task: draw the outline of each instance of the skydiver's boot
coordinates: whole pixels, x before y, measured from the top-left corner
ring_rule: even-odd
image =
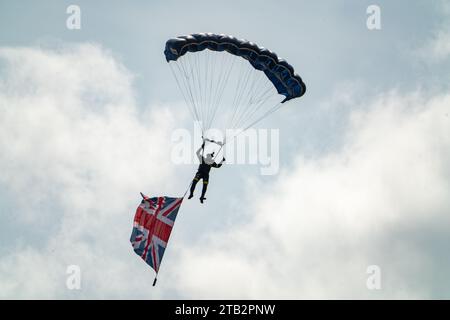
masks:
[[[203,185],[202,192],[200,199],[200,201],[202,204],[204,200],[206,200],[205,196],[204,198],[207,188],[207,186],[208,182],[203,181]]]

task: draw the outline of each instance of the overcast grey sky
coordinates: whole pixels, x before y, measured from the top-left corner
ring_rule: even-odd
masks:
[[[448,247],[450,226],[450,116],[450,7],[446,1],[286,1],[254,1],[10,1],[0,0],[0,298],[6,298],[341,298],[450,298]],[[195,165],[176,165],[170,161],[171,135],[176,128],[192,129],[192,122],[163,54],[166,39],[195,32],[224,33],[251,40],[273,50],[292,64],[307,84],[307,93],[259,125],[280,130],[280,173],[261,177],[258,165],[227,166],[212,173],[207,203],[201,207],[197,200],[183,202],[162,266],[158,286],[152,289],[153,272],[131,249],[129,238],[140,191],[153,195],[181,196],[195,171]],[[82,272],[82,290],[66,289],[67,265],[79,265]],[[67,7],[73,3],[81,7],[81,30],[66,29]],[[366,8],[373,3],[381,7],[381,30],[368,30]],[[367,290],[367,266],[378,265],[382,275],[381,290]]]

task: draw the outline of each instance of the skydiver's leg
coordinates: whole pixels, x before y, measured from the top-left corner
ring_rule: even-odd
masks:
[[[190,199],[194,196],[193,195],[197,182],[199,181],[200,177],[199,173],[197,173],[194,178],[191,184],[190,193],[189,197],[187,198]]]
[[[202,193],[200,199],[201,203],[203,203],[203,200],[206,200],[205,195],[207,189],[209,178],[209,176],[205,176],[207,177],[203,177],[203,184]]]

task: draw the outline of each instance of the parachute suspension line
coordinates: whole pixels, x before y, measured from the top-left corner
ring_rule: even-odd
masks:
[[[198,113],[198,121],[202,120],[203,118],[202,109],[201,111],[199,95],[197,88],[196,78],[194,72],[194,67],[192,64],[192,60],[191,62],[192,55],[185,55],[180,61],[182,66],[185,71],[185,75],[188,87],[192,95],[194,103],[194,107],[196,110],[197,115]],[[203,122],[202,124],[201,122],[202,134],[204,131]]]
[[[198,81],[201,92],[200,94],[202,99],[202,109],[205,116],[203,119],[205,122],[205,130],[209,129],[208,128],[207,122],[209,110],[209,106],[207,102],[207,98],[209,95],[209,91],[207,90],[206,83],[203,84],[203,80],[202,79],[207,77],[208,71],[207,69],[208,65],[206,64],[202,66],[200,62],[199,61],[199,56],[201,55],[197,55],[197,60],[196,60],[198,75]],[[202,55],[205,55],[206,52],[202,52]]]
[[[204,52],[203,50],[205,57],[206,55],[205,83],[206,87],[205,92],[205,104],[207,108],[207,117],[205,120],[205,127],[207,131],[209,129],[208,120],[209,115],[210,111],[211,101],[212,94],[211,93],[214,89],[213,83],[214,75],[213,67],[215,66],[213,59],[209,50],[205,50]],[[209,72],[211,69],[211,73]]]
[[[204,120],[205,122],[205,126],[208,130],[210,128],[209,119],[211,111],[211,105],[214,101],[215,92],[217,91],[217,86],[216,82],[219,80],[215,81],[217,77],[216,75],[216,71],[211,75],[212,83],[211,89],[209,90],[208,94],[207,113],[207,114]],[[213,56],[213,60],[214,69],[216,69],[217,60],[216,58],[215,60]],[[220,72],[219,75],[220,77]]]
[[[219,54],[221,55],[216,55],[217,59],[215,60],[218,64],[220,59],[220,71],[216,73],[218,74],[216,85],[215,84],[215,89],[212,93],[211,102],[209,106],[208,115],[206,119],[208,129],[211,127],[212,123],[212,114],[214,111],[217,105],[221,104],[220,103],[219,97],[225,82],[225,76],[226,78],[225,71],[227,63],[227,55],[225,54]]]
[[[175,64],[178,69],[179,72],[182,77],[184,85],[185,85],[186,91],[190,99],[191,104],[194,112],[196,121],[200,121],[200,118],[196,107],[196,103],[192,91],[188,78],[189,77],[187,74],[186,68],[181,58],[179,64]],[[203,128],[201,123],[201,129],[203,133]]]
[[[234,116],[236,110],[235,109],[236,102],[238,95],[238,91],[241,87],[240,85],[242,81],[243,70],[242,63],[239,63],[239,74],[238,79],[236,83],[236,89],[234,90],[234,94],[233,99],[231,104],[233,112],[230,116],[228,122],[230,123],[232,120]]]
[[[235,103],[233,106],[233,115],[231,119],[230,123],[234,123],[235,119],[239,113],[240,108],[241,110],[241,105],[242,99],[241,101],[242,96],[246,89],[248,84],[251,73],[252,73],[250,68],[247,68],[247,70],[243,79],[243,80],[236,89],[237,89],[237,94],[236,98]]]
[[[228,69],[225,75],[225,77],[220,88],[217,99],[216,100],[213,105],[213,110],[211,118],[209,122],[209,126],[210,128],[216,116],[217,112],[218,109],[222,102],[222,98],[228,83],[228,81],[233,70],[236,59],[232,59],[231,65]],[[223,65],[229,65],[227,64],[229,63],[225,64]]]
[[[183,81],[183,84],[185,88],[185,92],[189,99],[188,99],[190,103],[187,103],[188,107],[190,104],[192,111],[193,115],[194,113],[194,117],[198,122],[200,120],[196,107],[196,103],[189,84],[187,81],[188,81],[186,77],[186,71],[181,69],[180,66],[184,69],[184,64],[175,64],[181,77]]]
[[[193,72],[196,71],[196,76],[194,75],[192,80],[196,80],[196,84],[198,89],[197,93],[198,95],[199,108],[201,109],[202,119],[203,121],[205,118],[206,111],[205,109],[205,105],[203,99],[204,96],[203,91],[204,89],[201,82],[201,75],[200,71],[199,55],[191,55],[189,56],[194,57],[193,65],[195,66]],[[206,130],[205,125],[204,123],[203,126],[204,130]]]
[[[222,107],[226,107],[227,112],[222,114],[219,118],[221,126],[217,126],[218,129],[237,129],[232,135],[237,136],[267,117],[279,108],[281,102],[277,101],[279,96],[277,90],[267,78],[263,71],[253,69],[248,60],[223,52],[214,52],[208,49],[194,54],[190,52],[179,58],[174,68],[170,62],[171,69],[180,90],[193,118],[200,123],[202,136],[206,137],[204,132],[217,125],[215,121]],[[226,91],[228,97],[226,102],[222,100]],[[224,131],[224,142],[230,138]],[[218,151],[223,149],[223,144]],[[272,104],[270,100],[274,100]]]
[[[198,111],[200,115],[200,118],[203,122],[204,116],[204,108],[202,100],[202,89],[199,78],[198,60],[198,56],[196,55],[186,55],[187,61],[189,65],[190,75],[190,79],[192,80],[192,84],[194,95],[196,99]],[[204,123],[202,123],[203,128],[202,132],[203,131],[205,130],[204,125]]]
[[[249,77],[246,82],[243,90],[239,98],[239,107],[237,110],[235,118],[234,118],[232,123],[229,124],[229,126],[232,130],[235,127],[234,123],[239,121],[240,120],[242,115],[249,106],[249,102],[251,97],[250,94],[252,91],[255,85],[257,77],[254,72],[250,74],[253,75]]]
[[[189,190],[190,190],[191,184],[192,186],[193,181],[191,180],[187,188],[184,193],[182,198],[184,198]]]
[[[237,111],[235,117],[230,125],[231,128],[236,128],[242,117],[248,110],[252,103],[252,95],[254,91],[258,88],[260,80],[261,80],[260,73],[256,72],[252,72],[250,77],[245,84],[244,89],[245,89],[242,93],[239,99],[239,103]]]
[[[214,162],[215,160],[225,144],[225,140],[222,145],[221,144],[219,149],[215,154],[215,155],[213,159]]]
[[[189,93],[189,94],[192,104],[196,117],[196,121],[200,123],[202,134],[204,133],[204,128],[201,116],[199,114],[198,101],[197,96],[195,90],[191,84],[191,79],[193,78],[193,73],[189,58],[190,54],[185,56],[186,59],[179,59],[180,61],[179,65],[180,64],[182,71],[181,73],[184,75],[185,84]],[[189,72],[189,74],[187,70],[191,71]],[[193,84],[195,82],[193,81],[192,81]],[[185,61],[187,62],[185,65]]]
[[[211,56],[209,50],[205,50],[206,60],[206,67],[204,81],[206,87],[205,88],[205,105],[209,107],[210,105],[210,93],[212,89],[212,86],[210,85],[209,76],[208,78],[210,68]]]
[[[277,110],[278,110],[280,105],[282,104],[281,101],[280,102],[275,105],[275,106],[270,109],[260,117],[258,118],[250,124],[243,129],[239,134],[245,131],[251,127],[255,125]]]
[[[249,68],[248,67],[246,75],[244,79],[244,82],[242,86],[242,90],[240,90],[239,95],[237,99],[236,110],[235,115],[235,119],[238,119],[242,108],[246,106],[243,103],[243,97],[248,87],[250,79],[254,77],[254,71]]]
[[[238,80],[236,83],[236,88],[234,91],[234,96],[232,104],[232,111],[233,111],[229,118],[228,123],[232,123],[236,115],[238,102],[239,100],[240,92],[243,88],[242,84],[246,74],[244,71],[245,70],[243,61],[240,61],[240,70]]]
[[[228,137],[225,137],[225,141],[224,141],[223,145],[225,145],[225,142],[230,140],[234,139],[240,135],[251,127],[255,125],[274,112],[279,109],[279,107],[281,104],[281,102],[279,102],[273,107],[261,116],[251,123],[242,129],[236,134],[232,136]]]
[[[260,107],[264,106],[271,96],[274,96],[275,92],[271,84],[266,81],[264,73],[260,71],[256,73],[251,81],[251,83],[247,90],[245,95],[240,97],[239,105],[229,126],[232,129],[234,129],[244,125],[246,121],[250,121],[253,114],[260,109]]]
[[[270,92],[274,93],[274,89],[272,85],[266,81],[265,76],[261,71],[259,75],[258,81],[250,95],[250,99],[248,103],[253,104],[257,103],[264,98],[265,94],[270,93]]]
[[[214,87],[215,80],[215,76],[216,72],[215,73],[216,67],[216,61],[218,61],[214,58],[217,56],[208,50],[208,52],[210,59],[211,65],[211,69],[212,71],[210,75],[210,79],[209,84],[210,82],[210,88],[208,96],[208,104],[209,106],[212,102],[212,96],[211,92],[213,91]]]
[[[210,98],[208,113],[206,120],[208,130],[211,126],[211,114],[213,110],[217,100],[217,96],[220,89],[220,85],[222,82],[223,74],[223,70],[225,62],[225,57],[224,55],[216,54],[214,58],[214,65],[217,65],[219,62],[218,70],[220,70],[215,73],[216,74],[213,91],[212,89],[210,93]],[[222,59],[219,58],[221,57]]]
[[[263,107],[270,97],[274,96],[273,89],[269,86],[268,88],[266,85],[266,90],[260,90],[257,95],[255,92],[251,97],[255,97],[248,103],[248,107],[243,113],[240,117],[238,122],[235,124],[234,128],[237,128],[243,126],[248,123],[252,120],[254,115]]]
[[[170,68],[173,75],[176,81],[178,87],[182,94],[186,104],[188,107],[189,111],[194,119],[197,119],[197,117],[192,109],[191,105],[183,89],[180,84],[180,82],[175,71],[174,71],[173,67],[171,63],[169,63]]]
[[[281,101],[271,108],[261,116],[242,129],[236,134],[230,137],[226,136],[225,138],[224,145],[226,140],[227,141],[231,140],[235,138],[247,130],[251,127],[252,127],[270,115],[274,112],[279,109],[280,104],[281,106]],[[237,128],[238,127],[234,128],[237,129]]]
[[[262,72],[255,72],[253,77],[251,86],[250,86],[246,96],[245,97],[245,101],[248,101],[251,105],[253,98],[254,100],[254,95],[261,87],[260,88],[260,83],[263,78],[262,76]]]
[[[259,101],[259,93],[257,97],[256,92],[259,92],[261,88],[260,84],[262,77],[261,78],[261,73],[258,74],[259,77],[255,76],[252,82],[252,84],[243,100],[243,105],[247,107],[239,113],[239,115],[230,127],[233,128],[237,128],[243,120],[244,115],[245,115],[250,111],[256,97],[258,98]]]
[[[193,105],[192,97],[190,96],[189,91],[185,82],[185,78],[179,64],[174,64],[178,70],[176,71],[174,70],[172,62],[168,64],[170,65],[172,71],[175,76],[178,85],[183,94],[184,97],[186,101],[187,106],[188,106],[192,113],[194,113],[194,118],[195,118],[199,117],[195,114],[195,109]],[[182,81],[178,78],[177,73],[178,71],[179,77],[180,77]]]
[[[254,72],[249,67],[249,71],[248,75],[245,80],[244,87],[243,85],[243,90],[241,91],[238,103],[238,110],[236,114],[236,120],[238,119],[241,114],[243,107],[244,109],[247,107],[246,102],[248,100],[247,98],[249,94],[254,86],[256,78],[258,74]]]

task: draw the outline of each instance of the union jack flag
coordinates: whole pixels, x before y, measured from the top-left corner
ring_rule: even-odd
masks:
[[[143,199],[141,203],[138,207],[134,219],[133,228],[130,240],[134,250],[140,257],[158,273],[162,258],[166,247],[179,209],[183,199],[184,198],[158,197],[149,198],[141,193]]]

